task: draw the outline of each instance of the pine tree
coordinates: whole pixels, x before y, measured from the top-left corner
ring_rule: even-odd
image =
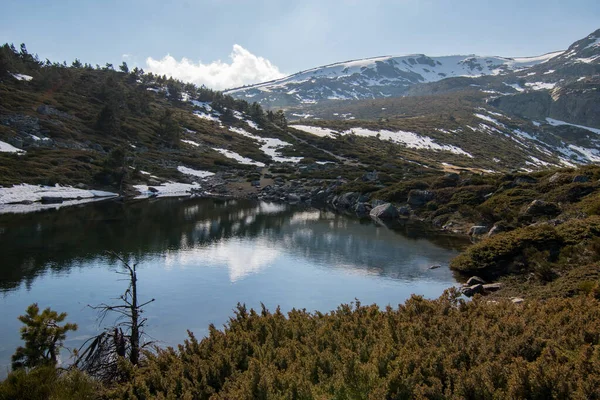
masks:
[[[21,337],[25,342],[25,347],[19,346],[12,358],[12,369],[28,368],[32,368],[40,366],[55,366],[60,348],[62,347],[68,331],[74,331],[78,329],[76,324],[67,323],[63,325],[58,325],[66,319],[67,313],[58,313],[47,307],[40,315],[38,306],[35,302],[27,308],[25,315],[19,316],[19,320],[26,325],[20,329]]]

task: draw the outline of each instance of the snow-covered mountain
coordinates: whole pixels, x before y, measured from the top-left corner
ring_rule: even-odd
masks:
[[[451,88],[467,86],[483,86],[482,91],[489,85],[507,88],[508,93],[552,89],[565,78],[576,78],[591,77],[597,74],[600,61],[600,30],[597,31],[574,43],[565,51],[558,51],[534,57],[514,58],[491,56],[462,55],[431,57],[421,54],[402,56],[386,56],[336,63],[300,72],[278,80],[232,89],[225,92],[235,97],[259,103],[267,107],[283,107],[317,103],[326,100],[354,100],[422,94],[422,87],[426,94],[428,90],[439,91],[440,86],[445,91],[443,82],[458,78],[482,78],[482,84],[465,80],[449,83]]]
[[[258,102],[267,106],[279,106],[314,103],[323,100],[338,100],[363,99],[403,95],[409,87],[416,84],[433,82],[452,77],[478,77],[488,75],[501,75],[516,71],[521,71],[549,60],[562,54],[562,51],[535,57],[519,58],[487,57],[457,55],[453,56],[431,57],[422,54],[403,56],[387,56],[337,63],[300,72],[278,80],[226,91],[226,93],[236,97]]]

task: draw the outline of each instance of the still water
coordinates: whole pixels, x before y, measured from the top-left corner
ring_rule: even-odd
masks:
[[[358,298],[363,304],[396,305],[415,293],[434,298],[456,282],[447,264],[464,245],[464,241],[447,236],[435,235],[413,225],[402,225],[391,229],[366,220],[354,219],[325,211],[241,200],[187,199],[152,200],[126,204],[110,202],[21,215],[0,215],[0,376],[6,375],[11,355],[20,343],[18,316],[33,302],[68,314],[67,321],[78,323],[80,329],[68,336],[66,346],[73,349],[101,330],[96,313],[87,306],[113,302],[128,287],[121,274],[121,266],[105,252],[112,251],[138,264],[139,300],[157,299],[145,308],[148,336],[164,346],[182,343],[189,328],[198,337],[206,336],[210,322],[222,328],[238,302],[257,308],[262,303],[272,311],[279,305],[284,312],[296,308],[326,312]],[[442,264],[441,268],[430,270],[432,264]],[[113,322],[109,316],[104,323]]]

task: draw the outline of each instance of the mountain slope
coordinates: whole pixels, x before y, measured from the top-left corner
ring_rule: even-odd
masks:
[[[488,75],[503,75],[513,71],[521,71],[547,61],[563,53],[556,52],[536,57],[522,58],[485,57],[472,55],[464,56],[460,55],[454,56],[431,57],[421,54],[395,57],[389,56],[337,63],[301,72],[279,80],[226,91],[226,93],[238,98],[252,99],[266,106],[283,106],[299,104],[308,104],[324,100],[337,100],[360,99],[394,96],[405,94],[409,87],[416,84],[435,82],[446,78],[457,77],[476,77]]]
[[[482,91],[496,96],[550,90],[594,77],[600,73],[600,29],[573,44],[565,51],[555,52],[536,57],[519,58],[460,56],[429,57],[421,54],[397,57],[387,56],[332,64],[297,73],[279,80],[228,90],[227,94],[237,98],[255,101],[267,107],[302,107],[330,100],[353,100],[444,93],[478,87]]]

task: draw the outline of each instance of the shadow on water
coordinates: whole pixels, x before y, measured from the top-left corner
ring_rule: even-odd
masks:
[[[395,277],[394,261],[405,256],[412,242],[429,243],[434,247],[457,251],[465,247],[466,241],[452,236],[436,234],[415,223],[399,223],[390,228],[379,226],[370,220],[349,218],[326,211],[250,201],[179,198],[169,198],[130,203],[106,202],[27,214],[0,215],[0,253],[2,257],[0,268],[0,291],[8,292],[24,283],[28,290],[38,275],[48,272],[66,272],[91,260],[105,257],[106,251],[113,251],[139,261],[172,251],[208,245],[232,237],[254,238],[261,236],[303,256],[331,265],[359,265],[370,272]]]

